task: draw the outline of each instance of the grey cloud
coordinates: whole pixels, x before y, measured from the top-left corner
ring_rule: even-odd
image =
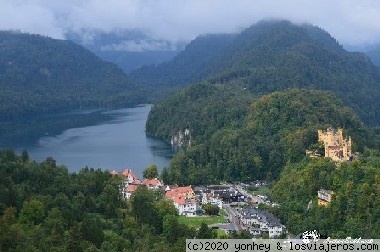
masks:
[[[274,0],[106,0],[68,0],[62,1],[40,0],[0,0],[0,29],[18,29],[29,32],[45,34],[57,38],[63,38],[67,31],[79,32],[83,30],[107,32],[126,29],[135,29],[143,31],[153,40],[168,40],[174,43],[178,41],[188,41],[200,34],[211,33],[226,33],[237,32],[262,19],[269,18],[277,18],[288,19],[294,22],[307,22],[320,26],[329,32],[341,42],[351,44],[380,42],[380,0],[293,0],[282,1]]]
[[[99,48],[103,51],[124,51],[133,52],[154,51],[173,51],[177,50],[177,47],[173,44],[170,43],[166,41],[156,41],[141,40],[137,41],[123,41],[119,43],[110,44],[102,46]]]

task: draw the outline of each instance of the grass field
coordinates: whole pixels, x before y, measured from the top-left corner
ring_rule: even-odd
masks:
[[[226,216],[227,218],[228,214],[225,209],[220,209],[219,214],[219,216]]]
[[[220,229],[216,229],[217,234],[217,238],[224,238],[228,237],[228,236],[225,231],[224,231]]]
[[[190,227],[194,227],[196,228],[200,227],[201,223],[204,222],[208,225],[218,223],[226,223],[225,218],[222,216],[201,216],[193,217],[179,216],[179,223],[184,224]]]

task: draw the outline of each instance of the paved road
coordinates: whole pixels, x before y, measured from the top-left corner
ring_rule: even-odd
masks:
[[[223,204],[223,208],[227,211],[229,219],[232,225],[234,226],[235,230],[242,230],[243,228],[241,224],[240,218],[239,217],[239,213],[235,210],[237,209],[231,208],[229,204]]]

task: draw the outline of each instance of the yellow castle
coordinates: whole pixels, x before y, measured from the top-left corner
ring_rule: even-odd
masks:
[[[351,137],[344,139],[343,136],[343,129],[339,128],[336,130],[329,127],[326,131],[318,130],[318,141],[324,143],[325,153],[325,157],[328,157],[337,162],[348,161],[352,158],[352,144]]]

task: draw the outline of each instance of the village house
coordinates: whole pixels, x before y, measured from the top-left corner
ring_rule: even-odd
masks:
[[[163,186],[163,182],[158,179],[159,178],[155,178],[153,179],[144,179],[142,183],[142,185],[144,185],[149,189],[153,190],[157,190],[161,188]]]
[[[220,197],[221,194],[227,191],[225,188],[221,188],[216,186],[209,186],[211,187],[205,186],[199,186],[195,188],[195,192],[198,202],[201,202],[202,205],[207,204],[217,205],[221,210],[223,206],[223,202]]]
[[[202,204],[210,204],[218,206],[221,210],[223,207],[223,203],[221,199],[219,199],[219,195],[217,194],[204,192],[203,194],[202,192],[202,196],[201,200]]]
[[[135,185],[132,184],[124,186],[124,190],[122,190],[122,195],[124,199],[130,199],[131,196],[136,189],[137,189],[138,185]]]
[[[193,190],[191,186],[188,186],[184,187],[177,187],[172,189],[168,188],[166,188],[171,190],[166,190],[165,195],[166,199],[170,199],[173,201],[174,205],[178,211],[179,215],[191,216],[195,216],[200,209],[200,207],[195,198],[195,195]]]
[[[124,177],[124,179],[121,185],[120,186],[120,192],[123,198],[126,199],[130,199],[130,198],[132,194],[138,187],[138,186],[142,184],[137,175],[130,169],[125,169],[123,172],[119,173],[114,170],[111,171],[110,174],[115,175],[120,175]]]
[[[178,211],[179,216],[180,215],[184,215],[189,217],[198,215],[197,214],[197,211],[201,210],[195,199],[191,199],[181,196],[176,197],[172,198],[174,205]]]
[[[318,192],[318,205],[321,206],[327,206],[331,203],[332,199],[332,195],[335,193],[333,191],[327,190],[321,188]]]
[[[190,199],[194,199],[195,198],[195,194],[191,186],[186,186],[184,187],[179,187],[173,188],[167,191],[166,192],[165,194],[167,198],[172,198],[178,196],[182,196]]]
[[[283,226],[277,218],[270,213],[266,212],[251,206],[244,209],[241,214],[241,222],[246,226],[250,233],[254,236],[261,236],[266,233],[268,234],[269,238],[275,238],[280,236],[285,230],[285,226]]]
[[[136,185],[141,184],[141,182],[136,174],[130,169],[126,169],[121,173],[125,178],[125,182],[128,184],[132,184]]]

